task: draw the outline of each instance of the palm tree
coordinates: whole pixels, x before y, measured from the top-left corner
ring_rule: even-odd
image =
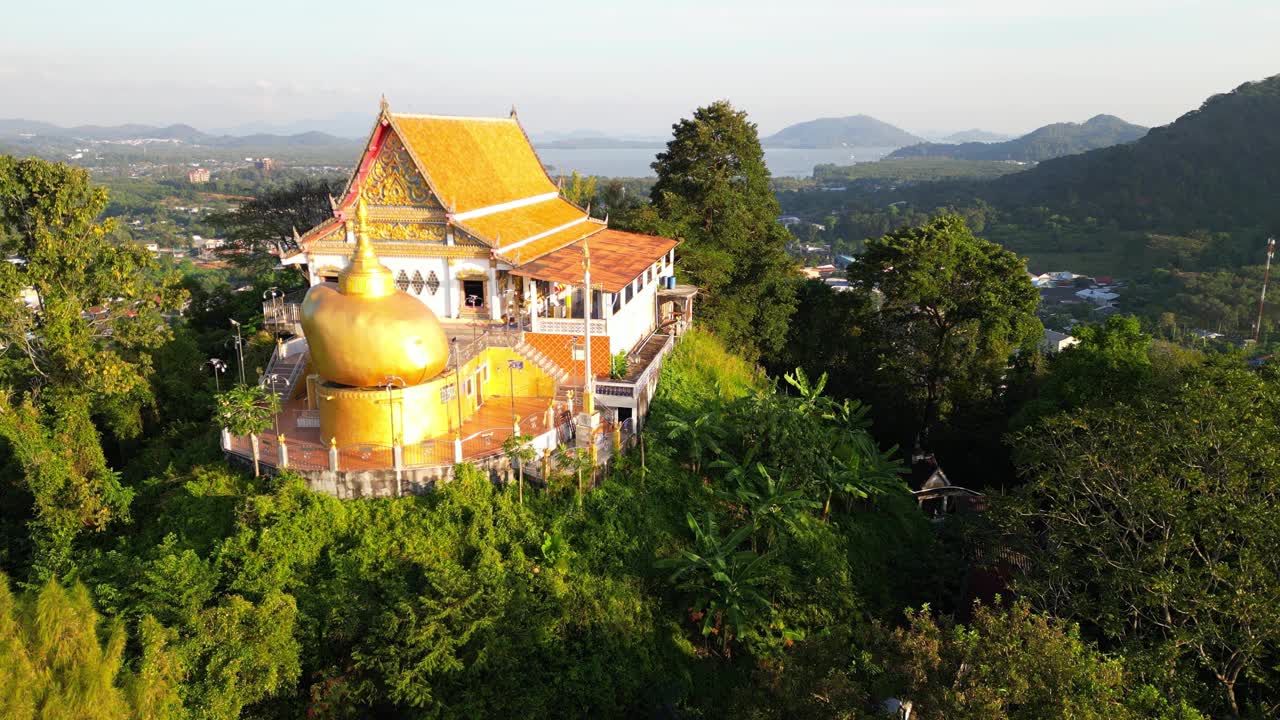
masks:
[[[261,386],[239,385],[216,396],[215,423],[235,435],[249,435],[251,442],[255,476],[260,476],[258,435],[272,427],[274,418],[280,411],[281,406],[279,398],[276,394]]]
[[[680,591],[692,596],[691,610],[695,619],[702,619],[702,635],[720,634],[722,652],[728,657],[733,636],[754,620],[754,616],[767,608],[770,604],[761,591],[764,583],[767,555],[760,555],[750,550],[737,550],[755,528],[749,523],[723,538],[713,515],[707,512],[704,523],[700,525],[690,512],[685,518],[694,538],[692,548],[681,549],[677,556],[658,560],[657,567],[674,570],[668,579]]]

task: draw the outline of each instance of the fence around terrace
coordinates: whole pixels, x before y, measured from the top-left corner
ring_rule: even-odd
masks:
[[[434,439],[399,447],[385,444],[363,443],[348,445],[327,445],[285,436],[282,449],[279,436],[269,432],[258,436],[259,465],[277,469],[352,471],[422,468],[449,466],[459,462],[480,460],[504,454],[504,445],[514,433],[512,426],[485,428],[460,439]],[[535,439],[534,445],[557,445],[572,441],[573,433],[572,423],[567,412],[561,411],[552,426],[548,426],[544,414],[533,414],[519,420],[520,433]],[[253,441],[249,436],[223,435],[223,451],[252,462],[253,457]],[[306,411],[300,411],[298,421],[305,422]]]

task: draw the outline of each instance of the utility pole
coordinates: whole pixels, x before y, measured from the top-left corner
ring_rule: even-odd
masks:
[[[1274,237],[1268,239],[1266,261],[1264,272],[1264,278],[1261,291],[1258,310],[1258,316],[1255,328],[1254,340],[1255,344],[1259,341],[1266,294],[1269,277],[1269,268],[1274,255],[1276,241]]]

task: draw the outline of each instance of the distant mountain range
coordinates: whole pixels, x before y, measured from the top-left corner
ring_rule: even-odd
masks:
[[[920,143],[922,139],[897,127],[866,115],[855,115],[841,118],[823,118],[791,125],[763,139],[762,144],[766,147],[806,148],[874,147],[888,148]]]
[[[937,157],[970,160],[995,160],[1025,162],[1037,162],[1135,141],[1147,134],[1148,128],[1131,124],[1117,117],[1109,115],[1098,115],[1083,123],[1057,123],[1041,127],[1024,136],[1002,142],[962,142],[958,144],[922,143],[900,148],[889,154],[890,159]]]
[[[267,146],[324,148],[329,147],[354,147],[358,141],[313,131],[287,135],[279,135],[262,133],[245,135],[217,135],[206,133],[188,125],[178,124],[160,127],[140,124],[128,124],[113,126],[89,126],[63,127],[43,122],[20,119],[0,119],[0,139],[30,139],[37,138],[88,143],[111,143],[161,141],[223,149],[246,148],[259,148]]]

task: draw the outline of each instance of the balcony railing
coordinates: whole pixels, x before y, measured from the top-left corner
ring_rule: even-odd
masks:
[[[573,335],[582,335],[586,332],[583,319],[559,318],[550,318],[540,317],[535,315],[532,319],[532,332],[539,333]],[[602,336],[607,334],[606,322],[602,320],[590,320],[590,331],[592,335]]]
[[[665,358],[670,352],[674,346],[676,336],[667,336],[661,347],[647,366],[634,380],[629,382],[609,381],[596,381],[594,385],[597,396],[601,396],[636,399],[642,394],[649,392],[650,386],[656,383],[657,377]]]

